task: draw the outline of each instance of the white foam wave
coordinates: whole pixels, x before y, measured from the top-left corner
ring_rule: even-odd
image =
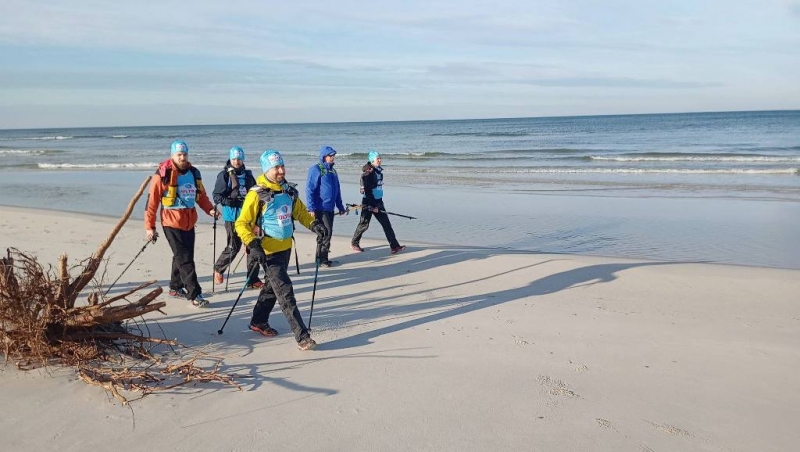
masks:
[[[112,138],[128,138],[128,135],[112,135]]]
[[[4,154],[17,155],[41,155],[46,153],[42,150],[23,150],[5,149],[0,150],[0,155]]]
[[[74,137],[70,136],[47,136],[43,137],[37,137],[23,138],[23,140],[62,140],[71,139]]]
[[[648,168],[553,168],[542,167],[542,168],[475,168],[453,169],[438,168],[429,170],[393,168],[394,171],[403,172],[431,172],[455,174],[468,173],[480,173],[525,174],[731,174],[754,175],[775,175],[779,174],[794,175],[800,175],[800,168],[747,169],[732,168],[722,169],[682,169],[672,168],[666,169]]]
[[[92,164],[70,163],[39,163],[38,166],[41,169],[155,169],[158,165],[158,163],[148,162],[143,163],[100,163]]]
[[[602,161],[625,162],[726,162],[749,163],[789,163],[800,162],[800,157],[755,156],[590,156],[590,160]]]
[[[579,174],[681,174],[752,174],[756,175],[781,174],[800,174],[800,168],[751,169],[739,169],[735,168],[721,169],[667,169],[645,168],[534,168],[532,169],[508,170],[500,170],[499,172],[518,173],[537,173],[556,174],[554,173],[568,174],[572,173]]]

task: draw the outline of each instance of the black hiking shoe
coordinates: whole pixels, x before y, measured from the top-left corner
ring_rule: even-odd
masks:
[[[173,298],[186,299],[188,294],[184,288],[180,288],[182,289],[175,290],[171,289],[169,290],[168,295]]]

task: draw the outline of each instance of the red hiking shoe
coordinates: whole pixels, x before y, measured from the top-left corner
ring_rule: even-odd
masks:
[[[278,335],[278,331],[270,327],[268,323],[252,324],[249,325],[249,329],[262,335],[268,337],[273,337]]]
[[[396,254],[402,251],[407,247],[403,245],[391,249],[391,254]]]

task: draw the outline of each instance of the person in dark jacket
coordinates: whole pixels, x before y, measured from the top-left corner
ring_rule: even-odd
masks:
[[[360,243],[361,238],[368,228],[372,215],[376,218],[383,228],[386,237],[389,243],[392,255],[402,251],[406,248],[398,243],[389,218],[385,211],[383,200],[383,170],[381,166],[382,159],[379,153],[371,150],[368,155],[368,162],[362,169],[361,183],[362,201],[362,209],[360,219],[351,242],[351,247],[354,251],[363,252]]]
[[[336,151],[331,146],[321,146],[319,153],[319,162],[309,168],[307,177],[306,192],[306,203],[309,213],[324,224],[329,232],[333,232],[334,209],[338,210],[338,216],[347,213],[342,202],[340,184],[337,172],[334,168]],[[329,253],[331,238],[331,234],[328,234],[320,247],[320,265],[331,267],[336,262],[329,260]]]
[[[234,260],[242,246],[242,242],[235,230],[234,224],[240,212],[243,201],[247,193],[256,183],[255,179],[251,171],[246,169],[244,162],[245,158],[244,150],[239,147],[232,147],[229,152],[229,158],[222,171],[218,174],[213,192],[214,203],[223,205],[222,214],[227,235],[227,245],[218,258],[214,266],[214,279],[217,284],[224,282],[224,274]],[[246,248],[247,258],[248,288],[261,288],[263,284],[258,277],[259,267]]]

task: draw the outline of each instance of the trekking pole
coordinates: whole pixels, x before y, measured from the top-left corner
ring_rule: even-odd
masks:
[[[234,267],[233,272],[234,274],[237,270],[239,265],[247,253],[246,251],[243,255],[242,254]]]
[[[214,269],[216,258],[216,243],[217,221],[217,205],[215,205],[214,208],[213,234],[213,245],[212,268],[212,293],[215,293],[215,279],[213,274],[216,270]]]
[[[416,217],[394,213],[382,210],[379,210],[380,213],[397,216],[405,218],[410,219],[410,220],[417,219]]]
[[[217,332],[218,335],[222,335],[224,328],[233,312],[241,297],[248,285],[250,280],[250,274],[248,276],[236,299],[220,329]]]
[[[321,261],[320,257],[322,253],[322,244],[318,242],[317,246],[316,255],[316,265],[313,285],[311,303],[309,318],[308,323],[308,330],[311,331],[311,323],[312,319],[316,288],[317,286],[318,272],[320,265]]]
[[[412,220],[417,218],[415,217],[401,214],[390,212],[383,210],[378,210],[379,213],[383,213],[385,214],[397,216],[405,218]],[[355,204],[346,204],[348,210],[353,207],[356,211],[356,215],[358,212],[359,207],[363,211],[364,207],[363,205]]]
[[[230,264],[228,264],[225,289],[226,293],[228,289],[229,278],[230,279],[231,268]],[[241,262],[241,257],[240,260]],[[234,272],[235,274],[235,269]],[[238,264],[237,265],[238,267]]]
[[[293,235],[292,238],[292,239],[294,243],[294,249],[296,268],[297,274],[300,275],[299,262],[299,260],[297,250],[296,241]]]
[[[108,293],[124,274],[128,269],[145,249],[150,243],[155,243],[158,237],[158,233],[154,231],[153,240],[147,241],[133,259],[126,267],[123,271],[114,281],[108,288],[103,295],[107,295]]]

